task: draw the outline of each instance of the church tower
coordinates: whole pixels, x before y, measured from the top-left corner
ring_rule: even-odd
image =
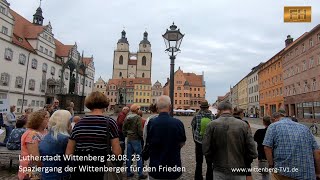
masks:
[[[148,39],[148,33],[145,31],[143,34],[143,39],[140,43],[139,46],[139,50],[137,54],[137,77],[144,78],[151,78],[151,73],[152,59],[151,44]]]
[[[33,24],[42,26],[43,24],[43,22],[44,18],[42,14],[42,10],[40,6],[42,5],[40,5],[37,9],[35,14],[33,16]]]
[[[127,78],[128,76],[128,70],[129,52],[129,43],[126,37],[126,32],[123,30],[121,33],[121,37],[118,41],[116,50],[114,51],[113,66],[113,72],[112,79],[119,79],[123,77],[123,78]]]

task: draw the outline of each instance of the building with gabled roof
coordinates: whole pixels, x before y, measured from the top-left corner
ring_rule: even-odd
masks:
[[[0,0],[0,19],[1,23],[0,44],[0,62],[1,60],[0,73],[1,78],[0,87],[0,96],[9,99],[11,105],[15,105],[18,112],[23,112],[23,109],[28,108],[35,110],[42,108],[46,104],[51,104],[57,94],[63,94],[70,93],[85,96],[92,92],[95,72],[93,57],[84,57],[80,54],[76,43],[73,45],[66,45],[61,42],[53,35],[51,22],[44,26],[44,19],[41,7],[38,7],[32,21],[29,20],[10,8],[10,4],[4,0]],[[76,85],[70,85],[73,79]]]
[[[204,100],[205,100],[206,93],[204,77],[204,74],[200,75],[198,75],[194,73],[186,73],[182,71],[180,67],[179,68],[174,74],[174,102],[171,103],[174,105],[174,109],[189,109],[196,110],[196,111],[200,109],[200,103]],[[170,84],[170,79],[168,78],[166,83],[163,88],[163,94],[169,96]]]

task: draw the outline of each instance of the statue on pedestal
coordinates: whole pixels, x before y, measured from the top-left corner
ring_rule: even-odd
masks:
[[[123,103],[123,96],[124,95],[120,94],[119,99],[119,104],[122,105]]]

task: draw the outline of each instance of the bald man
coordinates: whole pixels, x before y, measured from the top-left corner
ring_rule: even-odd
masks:
[[[128,159],[126,163],[127,168],[127,177],[133,177],[134,175],[130,169],[132,156],[135,152],[137,158],[135,159],[137,162],[138,169],[139,179],[145,179],[148,177],[147,176],[143,174],[142,169],[143,171],[143,166],[141,157],[141,153],[142,149],[141,142],[143,134],[143,130],[141,121],[142,121],[140,116],[138,115],[139,107],[137,104],[133,104],[130,108],[131,113],[127,116],[124,122],[122,130],[125,137],[127,137],[127,155]]]

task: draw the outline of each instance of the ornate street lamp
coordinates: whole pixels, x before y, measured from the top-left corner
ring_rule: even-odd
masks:
[[[184,36],[185,35],[180,32],[180,29],[177,29],[177,26],[173,23],[170,27],[170,29],[167,29],[166,32],[163,36],[166,45],[166,49],[165,51],[169,54],[171,62],[170,65],[170,96],[172,107],[171,105],[171,110],[170,115],[173,116],[174,98],[174,68],[176,55],[180,52],[180,47],[182,40]]]

